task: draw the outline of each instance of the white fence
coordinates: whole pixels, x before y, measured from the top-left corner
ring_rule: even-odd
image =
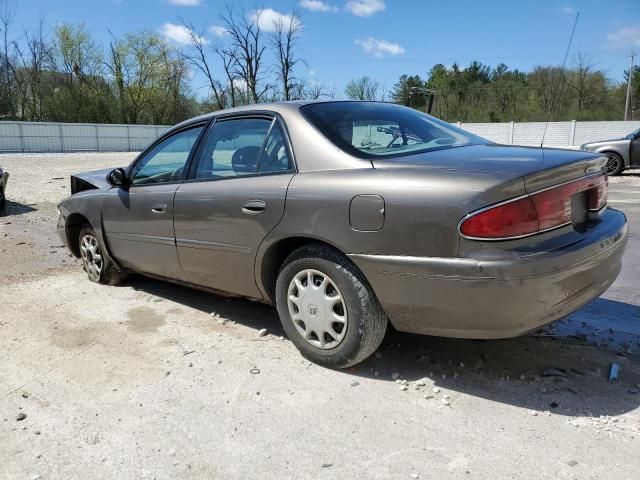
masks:
[[[621,137],[640,128],[640,121],[569,121],[565,122],[550,122],[544,137],[544,145],[554,147],[577,147],[584,143]],[[545,122],[511,122],[509,123],[454,123],[458,126],[482,137],[501,144],[516,145],[540,146],[545,126]]]
[[[55,123],[43,122],[25,122],[3,121],[0,125],[0,152],[64,152],[87,151],[140,151],[160,135],[170,128],[166,126],[140,125],[94,124]]]
[[[0,152],[64,152],[87,151],[140,151],[155,139],[171,127],[165,126],[141,125],[92,124],[52,123],[1,121],[0,126]],[[617,121],[583,122],[550,122],[545,135],[544,146],[575,147],[587,142],[620,137],[640,128],[640,121]],[[544,122],[512,122],[508,123],[454,123],[462,128],[497,143],[517,145],[540,145],[545,126]]]

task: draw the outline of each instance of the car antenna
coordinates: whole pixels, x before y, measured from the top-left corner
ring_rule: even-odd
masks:
[[[559,90],[558,86],[562,80],[564,73],[566,63],[573,39],[578,21],[580,13],[576,11],[576,16],[574,22],[572,30],[564,57],[564,58],[560,74],[560,79],[556,83],[556,87],[552,94],[552,98],[545,125],[540,146],[542,149],[547,129],[550,121],[556,98]]]

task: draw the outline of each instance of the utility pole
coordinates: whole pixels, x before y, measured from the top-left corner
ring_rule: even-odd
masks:
[[[635,52],[632,51],[630,55],[631,62],[630,63],[630,67],[628,75],[628,82],[626,96],[625,108],[624,121],[631,120],[630,110],[631,104],[630,106],[631,89],[633,76],[633,72]]]

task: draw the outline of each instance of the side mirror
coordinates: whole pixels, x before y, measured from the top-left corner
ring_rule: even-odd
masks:
[[[126,173],[123,168],[116,168],[109,173],[108,178],[109,183],[114,186],[121,187],[125,187],[128,185],[128,181]]]

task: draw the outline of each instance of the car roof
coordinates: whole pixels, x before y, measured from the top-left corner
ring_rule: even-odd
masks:
[[[186,120],[174,126],[171,130],[184,127],[194,123],[198,123],[212,118],[218,116],[250,111],[261,112],[267,111],[279,113],[290,113],[297,112],[303,106],[311,104],[332,103],[387,103],[381,102],[354,100],[321,99],[323,100],[297,100],[250,104],[211,112]]]

